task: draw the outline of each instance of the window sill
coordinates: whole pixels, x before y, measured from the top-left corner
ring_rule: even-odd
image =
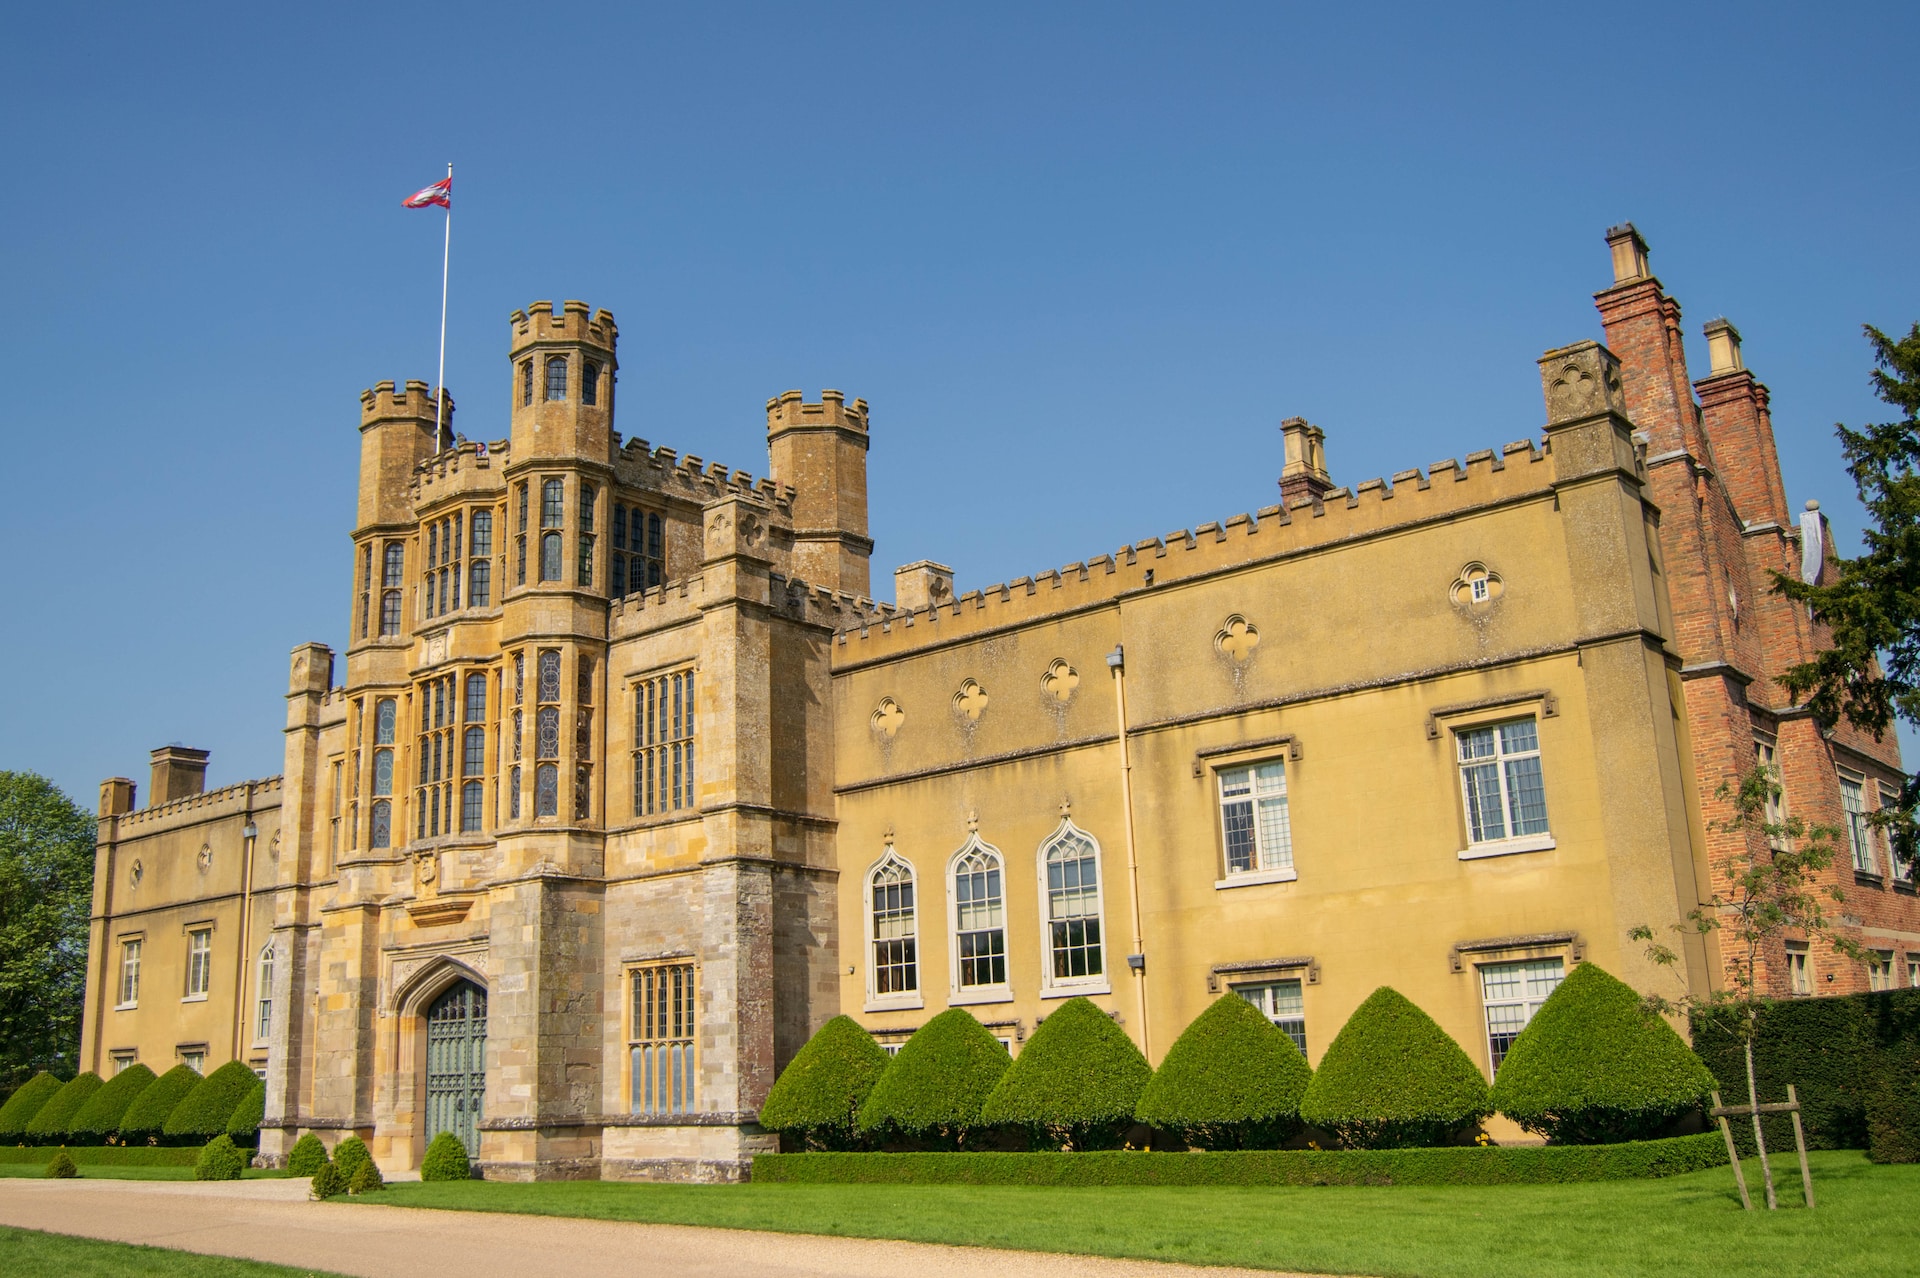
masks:
[[[209,995],[203,993],[183,996],[180,1002],[187,1003],[191,1003],[204,1002],[208,1001]]]
[[[1555,849],[1557,845],[1551,834],[1541,834],[1510,839],[1473,844],[1458,853],[1459,860],[1480,859]]]
[[[139,1004],[137,1002],[120,1003],[115,1005],[113,1011],[122,1011],[137,1010]]]
[[[1854,880],[1857,885],[1881,888],[1885,887],[1885,880],[1880,874],[1870,871],[1864,871],[1857,868],[1854,871]]]
[[[1250,886],[1297,881],[1297,872],[1292,868],[1274,870],[1254,871],[1230,875],[1213,883],[1217,891]]]
[[[901,997],[878,999],[870,999],[863,1004],[863,1012],[880,1012],[924,1009],[924,1000],[920,995],[909,997]]]
[[[1893,890],[1897,892],[1913,896],[1916,892],[1916,884],[1911,878],[1906,879],[1896,878],[1891,885]]]
[[[949,1006],[959,1006],[1013,1002],[1013,997],[1010,987],[1005,986],[970,988],[953,992],[948,1000]]]
[[[1108,995],[1112,993],[1111,985],[1105,978],[1098,981],[1070,985],[1064,984],[1042,988],[1039,995],[1040,999],[1063,999],[1081,996]]]

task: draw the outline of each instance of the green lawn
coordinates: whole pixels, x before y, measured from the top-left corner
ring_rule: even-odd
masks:
[[[194,1179],[194,1168],[190,1166],[134,1166],[83,1164],[78,1169],[82,1179],[103,1179],[189,1181]],[[44,1176],[44,1165],[0,1163],[0,1177],[40,1178]],[[269,1178],[285,1178],[285,1171],[249,1168],[242,1173],[245,1179]]]
[[[294,1269],[271,1264],[164,1249],[93,1240],[0,1226],[0,1274],[27,1275],[58,1275],[62,1278],[122,1278],[133,1273],[149,1278],[302,1278],[321,1278],[321,1271]]]
[[[1429,1278],[1619,1278],[1651,1276],[1738,1278],[1911,1273],[1920,1264],[1920,1166],[1875,1166],[1856,1151],[1812,1154],[1819,1209],[1742,1214],[1727,1167],[1664,1180],[1545,1186],[1352,1188],[1068,1188],[777,1184],[693,1186],[585,1182],[509,1183],[402,1183],[355,1201],[922,1241],[1332,1273]],[[1774,1163],[1784,1203],[1800,1203],[1792,1156]],[[1749,1182],[1758,1192],[1758,1163],[1748,1163]]]

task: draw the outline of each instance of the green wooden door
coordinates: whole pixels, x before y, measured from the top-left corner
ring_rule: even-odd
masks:
[[[484,1100],[486,1056],[486,993],[472,982],[463,980],[440,995],[429,1007],[427,1022],[427,1140],[443,1131],[452,1132],[462,1141],[471,1157],[478,1157],[478,1125]]]

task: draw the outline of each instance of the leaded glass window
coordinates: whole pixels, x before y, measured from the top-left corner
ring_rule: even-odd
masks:
[[[1304,1015],[1303,982],[1297,978],[1260,984],[1233,986],[1234,991],[1265,1014],[1274,1025],[1288,1035],[1303,1055],[1307,1052]]]
[[[521,818],[522,802],[522,769],[518,764],[509,768],[509,818],[516,821]]]
[[[1289,810],[1284,762],[1276,761],[1223,770],[1217,773],[1227,878],[1242,874],[1286,872],[1293,869]]]
[[[651,816],[692,808],[695,802],[695,673],[684,669],[639,681],[634,690],[633,809],[635,816]]]
[[[545,532],[540,537],[540,580],[545,581],[560,581],[562,574],[562,538],[559,532]]]
[[[869,877],[872,947],[872,994],[878,999],[917,992],[917,920],[914,872],[889,846],[886,856]]]
[[[557,529],[563,527],[564,515],[564,482],[559,478],[549,478],[542,481],[540,526],[544,529]]]
[[[258,961],[256,980],[255,1042],[270,1040],[272,1025],[272,995],[274,975],[275,952],[274,945],[270,942],[261,950]]]
[[[204,998],[209,994],[212,962],[211,949],[211,928],[201,928],[188,931],[187,976],[186,997],[191,998]]]
[[[486,676],[480,673],[474,673],[467,676],[465,686],[464,720],[468,723],[480,723],[485,721],[486,689]]]
[[[636,1113],[665,1114],[693,1113],[697,1106],[695,1057],[696,1025],[695,973],[692,963],[670,963],[634,969],[631,973],[631,1006],[629,1020],[631,1110]]]
[[[1490,1068],[1496,1072],[1514,1042],[1539,1008],[1565,978],[1564,961],[1558,958],[1486,964],[1479,967],[1488,1033]]]
[[[556,702],[560,701],[561,673],[561,654],[556,650],[549,649],[538,652],[538,681],[537,702]]]
[[[595,361],[583,361],[581,388],[581,404],[591,406],[597,405],[600,367]]]
[[[1530,717],[1501,724],[1461,731],[1455,735],[1471,843],[1480,843],[1547,833],[1548,825],[1536,722]]]
[[[136,1005],[139,997],[142,943],[141,939],[126,939],[121,942],[121,964],[117,1006],[128,1007]]]
[[[1877,871],[1867,825],[1863,778],[1843,772],[1839,776],[1839,785],[1853,869],[1858,873],[1872,874]]]
[[[1101,933],[1101,901],[1098,877],[1098,848],[1091,838],[1068,822],[1042,847],[1042,862],[1046,886],[1046,905],[1051,976],[1054,984],[1099,978],[1104,972]]]
[[[521,402],[523,406],[530,406],[533,401],[533,379],[534,370],[532,360],[522,362],[520,370],[522,387]]]
[[[484,787],[482,781],[466,781],[462,786],[461,832],[478,832],[482,830],[482,816]]]
[[[961,989],[1000,986],[1007,984],[1005,923],[1002,862],[998,853],[977,841],[956,861],[953,868],[958,985]]]
[[[565,357],[552,357],[546,361],[545,399],[549,401],[562,401],[566,399],[567,385],[567,361]]]
[[[372,803],[370,818],[371,826],[369,846],[374,849],[383,849],[391,847],[391,802],[385,799],[377,799]]]
[[[549,762],[536,765],[535,790],[535,817],[556,816],[558,808],[558,766]]]

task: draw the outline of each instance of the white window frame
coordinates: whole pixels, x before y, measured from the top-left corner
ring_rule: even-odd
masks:
[[[870,1011],[918,1009],[924,1007],[925,955],[921,942],[920,922],[925,904],[917,873],[912,864],[898,854],[893,844],[888,843],[881,858],[870,866],[863,877],[862,902],[865,938],[866,996],[864,1010]],[[909,876],[914,896],[911,935],[915,959],[915,985],[911,991],[899,991],[880,994],[876,989],[878,968],[875,950],[879,940],[875,928],[874,888],[876,876],[893,865],[903,868]]]
[[[187,942],[186,969],[187,986],[182,1001],[205,1001],[209,998],[213,965],[212,941],[213,927],[208,924],[188,927],[186,931]]]
[[[121,959],[116,992],[119,999],[114,1010],[129,1010],[137,1008],[139,1000],[144,935],[120,938]]]
[[[1895,854],[1891,832],[1884,827],[1874,832],[1875,842],[1885,856],[1892,882],[1911,886],[1914,882],[1913,867]],[[1878,800],[1877,811],[1899,806],[1899,789],[1883,781],[1877,781],[1875,788]]]
[[[1551,816],[1546,830],[1524,835],[1505,833],[1500,838],[1474,839],[1471,801],[1468,790],[1468,768],[1493,763],[1498,781],[1503,832],[1511,827],[1513,812],[1506,765],[1509,760],[1530,757],[1539,760],[1543,806],[1546,800],[1545,743],[1540,732],[1541,715],[1531,713],[1451,724],[1452,756],[1456,792],[1459,796],[1461,825],[1467,843],[1457,855],[1461,861],[1555,849],[1557,845],[1551,831]],[[1506,753],[1502,729],[1520,722],[1531,722],[1535,732],[1534,750]],[[1466,734],[1491,730],[1495,746],[1493,755],[1469,761],[1461,757],[1462,741]]]
[[[1097,838],[1077,825],[1069,818],[1063,818],[1057,827],[1041,842],[1035,857],[1038,892],[1041,951],[1040,997],[1046,999],[1111,993],[1110,979],[1112,947],[1104,916],[1104,887],[1106,876],[1102,846]],[[1095,909],[1092,917],[1100,936],[1101,972],[1079,977],[1055,977],[1052,938],[1052,899],[1047,868],[1049,850],[1066,837],[1079,837],[1091,844],[1095,873]]]
[[[1870,993],[1896,989],[1896,981],[1894,964],[1895,958],[1894,951],[1888,949],[1868,951],[1868,984]]]
[[[1850,848],[1852,869],[1855,873],[1878,876],[1877,859],[1875,855],[1872,831],[1866,820],[1868,809],[1866,805],[1866,777],[1862,774],[1843,768],[1836,769],[1844,822]],[[1857,803],[1852,807],[1848,802],[1850,789]]]
[[[205,1068],[208,1051],[204,1045],[188,1049],[176,1049],[181,1063],[186,1064],[204,1077],[206,1072]]]
[[[1489,1077],[1496,1075],[1498,1066],[1493,1040],[1496,1034],[1492,1011],[1497,1007],[1521,1007],[1525,1015],[1512,1032],[1516,1038],[1531,1021],[1547,998],[1567,977],[1570,965],[1567,956],[1543,955],[1539,956],[1495,960],[1475,964],[1475,976],[1483,1011],[1484,1043],[1488,1050]],[[1520,968],[1521,994],[1512,997],[1490,998],[1487,988],[1488,976],[1494,969]],[[1534,983],[1536,974],[1525,969],[1555,965],[1559,970],[1558,976],[1544,993],[1537,991]],[[1503,1025],[1499,1033],[1504,1034],[1510,1027]],[[1508,1052],[1500,1052],[1501,1060]]]
[[[113,1074],[117,1075],[138,1062],[138,1049],[116,1049],[110,1052],[110,1059],[113,1064]]]
[[[259,953],[256,966],[255,1011],[255,1027],[254,1040],[256,1044],[268,1042],[271,1038],[272,1022],[274,968],[277,956],[275,942],[268,942]]]
[[[1909,988],[1920,988],[1920,952],[1910,951],[1904,955]]]
[[[1213,884],[1217,890],[1297,880],[1291,824],[1291,805],[1285,755],[1218,763],[1212,768],[1214,799],[1220,842],[1220,877]],[[1235,871],[1230,864],[1230,837],[1226,825],[1228,804],[1248,803],[1252,813],[1255,864],[1250,869]],[[1284,833],[1284,848],[1270,849],[1262,842],[1260,815],[1262,803],[1278,802]],[[1261,768],[1279,767],[1279,790],[1262,794],[1259,789]],[[1226,795],[1228,774],[1246,773],[1248,789],[1245,795]]]
[[[1783,775],[1778,759],[1777,738],[1755,735],[1755,765],[1765,770],[1772,784],[1763,809],[1763,820],[1766,825],[1783,826],[1786,819],[1786,800]],[[1787,850],[1789,841],[1784,834],[1768,835],[1770,847],[1778,851]]]
[[[1304,1056],[1307,1050],[1304,991],[1306,986],[1304,974],[1294,977],[1281,977],[1269,980],[1230,985],[1229,989],[1257,1008],[1278,1028],[1289,1036]],[[1285,986],[1294,986],[1300,1006],[1299,1016],[1281,1016],[1278,1008],[1279,998],[1271,996]],[[1296,1023],[1299,1027],[1297,1033],[1288,1026]]]
[[[1006,858],[998,848],[987,843],[975,833],[949,859],[945,867],[944,884],[946,891],[949,952],[949,1006],[1007,1002],[1013,999],[1011,961],[1008,898],[1009,879],[1006,870]],[[1006,963],[1006,981],[1000,984],[961,986],[959,906],[956,872],[961,861],[977,853],[990,856],[999,866],[1001,885],[1001,930]]]
[[[1809,947],[1804,944],[1787,943],[1785,947],[1785,965],[1788,979],[1789,995],[1804,997],[1813,995],[1813,974],[1810,959]]]

